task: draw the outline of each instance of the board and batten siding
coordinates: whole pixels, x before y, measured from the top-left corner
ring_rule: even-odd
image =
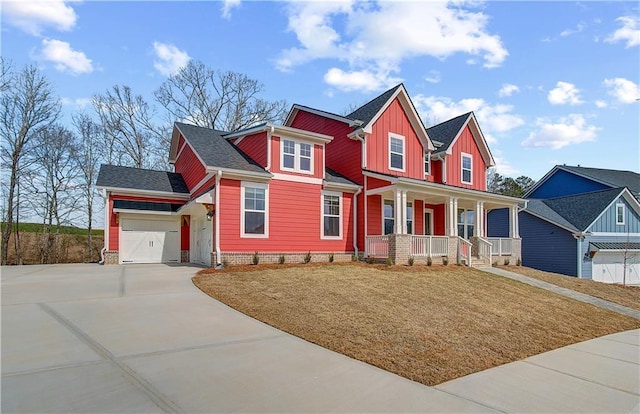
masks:
[[[520,212],[519,217],[519,227],[522,240],[522,265],[545,271],[563,274],[571,276],[577,276],[577,241],[570,232],[526,212]]]
[[[415,179],[433,181],[433,177],[424,175],[424,149],[402,106],[396,98],[376,121],[372,127],[372,133],[365,138],[367,149],[367,169],[376,172]],[[405,152],[404,157],[405,167],[404,172],[389,169],[389,133],[405,136]]]
[[[640,243],[640,237],[636,236],[629,236],[622,234],[618,236],[614,235],[610,236],[587,236],[581,242],[582,273],[581,278],[586,279],[593,279],[593,259],[588,256],[589,246],[591,242],[633,242]]]
[[[364,184],[361,165],[362,163],[361,157],[362,145],[359,141],[350,139],[347,135],[354,130],[346,123],[331,119],[315,114],[310,113],[300,109],[291,123],[291,127],[332,136],[333,140],[325,145],[325,152],[326,166],[331,169],[341,174],[360,185]]]
[[[238,144],[235,144],[239,149],[253,159],[257,163],[264,168],[267,164],[267,133],[265,131],[259,133],[245,136]]]
[[[216,213],[220,215],[220,247],[223,252],[255,252],[276,253],[333,252],[337,253],[353,251],[353,193],[342,193],[342,240],[321,240],[321,211],[322,205],[321,196],[322,186],[318,185],[279,180],[271,180],[268,185],[269,191],[268,212],[269,216],[268,229],[268,237],[264,238],[241,237],[241,181],[227,179],[223,177],[220,186],[220,206]]]
[[[480,151],[471,131],[467,124],[463,130],[451,149],[451,155],[446,155],[446,166],[447,184],[464,188],[486,191],[486,171],[487,167],[485,164]],[[472,184],[466,184],[462,183],[462,153],[470,154],[472,157]]]
[[[181,174],[189,190],[190,190],[204,178],[206,174],[206,169],[205,167],[198,158],[189,144],[187,144],[179,155],[174,164],[174,172]]]
[[[611,188],[611,187],[571,173],[563,170],[558,169],[543,183],[533,192],[527,197],[530,198],[544,199],[572,195],[601,190]]]
[[[601,215],[591,227],[592,228],[586,229],[591,232],[604,232],[627,233],[640,233],[640,218],[637,213],[633,210],[628,202],[622,197],[620,197]],[[625,204],[625,225],[620,225],[616,224],[616,204]]]

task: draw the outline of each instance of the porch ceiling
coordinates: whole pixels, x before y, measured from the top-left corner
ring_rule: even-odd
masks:
[[[458,200],[458,207],[471,209],[475,208],[476,201],[482,201],[485,210],[489,210],[503,208],[507,208],[525,201],[516,199],[512,202],[507,202],[500,200],[492,200],[492,194],[487,193],[487,196],[478,197],[474,197],[467,194],[462,195],[453,193],[449,194],[439,194],[426,190],[421,191],[407,190],[407,201],[422,200],[427,204],[434,204],[432,205],[447,204],[449,197],[456,197]],[[367,196],[374,195],[380,195],[385,199],[394,199],[395,185],[386,187],[366,192]],[[400,190],[403,188],[397,188]]]

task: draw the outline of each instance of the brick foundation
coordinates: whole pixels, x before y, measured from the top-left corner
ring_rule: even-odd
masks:
[[[393,264],[400,265],[408,264],[408,260],[411,254],[411,244],[412,236],[405,234],[389,234],[389,244],[388,248],[389,254],[389,258],[392,260]]]
[[[258,252],[259,262],[261,264],[275,264],[279,263],[280,256],[283,255],[285,259],[285,263],[304,263],[304,259],[307,253],[262,253]],[[253,264],[253,253],[237,252],[221,253],[222,263],[230,265],[249,264]],[[311,262],[314,263],[319,262],[329,263],[329,256],[330,252],[323,252],[321,253],[315,252],[311,254]],[[346,252],[348,253],[333,253],[333,258],[334,262],[348,262],[352,260],[352,253]],[[215,254],[212,254],[212,263],[215,263]]]
[[[107,265],[115,265],[119,264],[119,252],[117,251],[105,251],[104,256],[104,264]]]
[[[189,263],[190,261],[190,254],[189,250],[181,250],[181,263]]]

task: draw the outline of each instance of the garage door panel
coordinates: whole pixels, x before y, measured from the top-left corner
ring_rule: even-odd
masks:
[[[611,253],[603,252],[599,252],[595,256],[593,261],[592,276],[593,280],[606,283],[631,284],[640,284],[640,266],[638,254],[628,254],[625,261],[624,253],[620,252]]]
[[[122,263],[153,263],[176,262],[180,262],[180,244],[179,221],[174,217],[168,218],[122,217],[121,222],[120,255]]]

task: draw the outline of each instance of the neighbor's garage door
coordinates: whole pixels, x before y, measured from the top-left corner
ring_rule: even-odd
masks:
[[[608,283],[623,283],[623,278],[625,268],[624,257],[624,253],[618,252],[606,252],[600,251],[593,257],[593,266],[592,279],[598,281]],[[634,252],[628,255],[626,266],[626,278],[624,281],[627,284],[640,284],[640,263],[638,263],[638,254]]]
[[[137,216],[133,217],[121,217],[120,222],[120,263],[157,263],[180,262],[180,244],[179,221],[174,217],[169,218],[152,216]]]

